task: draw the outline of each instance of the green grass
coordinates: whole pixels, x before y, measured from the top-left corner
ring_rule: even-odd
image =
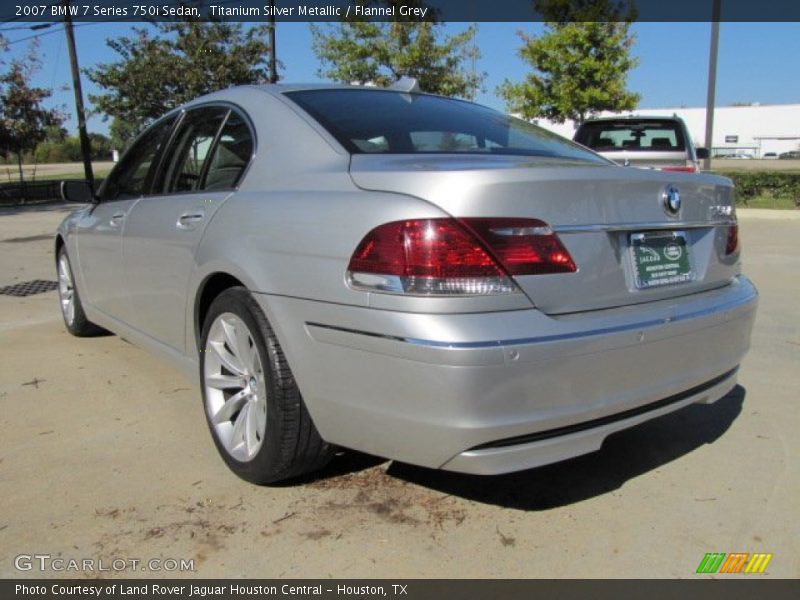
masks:
[[[777,198],[767,194],[765,194],[749,199],[746,203],[742,201],[736,203],[737,205],[744,208],[759,208],[772,209],[797,210],[798,207],[792,198],[782,197],[777,197]]]
[[[84,175],[83,172],[74,172],[71,173],[37,174],[35,179],[30,178],[30,176],[26,174],[25,182],[34,183],[39,181],[62,180],[84,179]],[[109,169],[102,169],[93,171],[95,179],[102,179],[106,177],[110,171]],[[14,183],[19,181],[19,177],[12,177],[11,179],[0,177],[0,183]]]
[[[84,174],[81,172],[74,172],[72,173],[62,173],[48,174],[44,176],[37,176],[36,181],[41,180],[61,180],[84,179]],[[106,177],[110,171],[102,169],[100,170],[94,170],[93,172],[95,179],[101,179]],[[26,179],[27,181],[31,181],[30,179]]]

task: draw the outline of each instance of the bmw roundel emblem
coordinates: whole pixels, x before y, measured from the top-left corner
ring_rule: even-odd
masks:
[[[679,190],[674,185],[669,185],[663,193],[663,203],[665,212],[670,216],[674,216],[679,213],[681,206],[681,200]]]

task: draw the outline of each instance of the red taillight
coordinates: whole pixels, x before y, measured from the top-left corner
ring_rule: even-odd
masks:
[[[662,171],[677,172],[685,172],[692,173],[696,172],[696,167],[691,165],[689,166],[668,166],[660,168]]]
[[[475,233],[486,245],[511,275],[529,275],[576,272],[577,268],[570,255],[558,237],[546,223],[537,219],[497,218],[471,218],[460,220],[464,225]]]
[[[735,253],[739,250],[738,229],[738,224],[733,224],[728,226],[725,252],[726,256],[731,255]]]
[[[518,292],[509,275],[525,275],[576,271],[576,267],[569,254],[546,223],[533,219],[465,219],[437,218],[393,222],[382,225],[369,232],[356,248],[348,267],[348,275],[351,285],[356,288],[399,293],[477,295]]]

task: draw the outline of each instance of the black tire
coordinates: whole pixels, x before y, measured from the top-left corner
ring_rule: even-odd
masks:
[[[221,457],[233,472],[248,482],[263,485],[297,477],[321,468],[333,458],[334,447],[321,438],[307,410],[286,359],[275,335],[260,307],[250,293],[244,287],[233,287],[224,291],[211,303],[203,325],[200,352],[200,373],[204,412],[212,437]],[[205,362],[209,351],[208,336],[215,319],[223,313],[232,313],[241,319],[249,329],[263,366],[265,388],[267,392],[267,408],[266,431],[260,447],[253,457],[245,462],[233,457],[219,438],[209,413],[205,380]]]
[[[58,272],[62,259],[66,261],[72,283],[72,299],[74,306],[74,316],[71,323],[66,313],[62,308],[61,313],[66,329],[73,335],[77,337],[90,337],[107,334],[107,331],[88,320],[83,309],[79,292],[75,283],[74,272],[65,247],[62,246],[58,251],[56,263],[57,273],[60,282],[60,277]],[[63,301],[61,287],[59,286],[59,305]]]

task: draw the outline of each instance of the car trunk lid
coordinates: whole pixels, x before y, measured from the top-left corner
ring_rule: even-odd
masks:
[[[676,173],[600,165],[596,166],[574,160],[526,156],[400,155],[355,154],[351,162],[351,178],[362,189],[402,193],[424,199],[455,217],[512,217],[542,219],[554,229],[578,266],[576,273],[518,276],[514,279],[539,309],[552,315],[661,300],[699,292],[727,284],[739,271],[738,256],[724,254],[729,225],[734,222],[731,181],[717,176]],[[688,256],[689,275],[682,282],[646,286],[646,252],[663,252],[672,241]],[[665,210],[664,196],[671,187],[679,193],[681,206],[676,216]],[[647,283],[664,281],[657,273]],[[680,251],[670,247],[671,257]],[[672,264],[663,255],[663,264]],[[649,250],[634,247],[644,244]]]

